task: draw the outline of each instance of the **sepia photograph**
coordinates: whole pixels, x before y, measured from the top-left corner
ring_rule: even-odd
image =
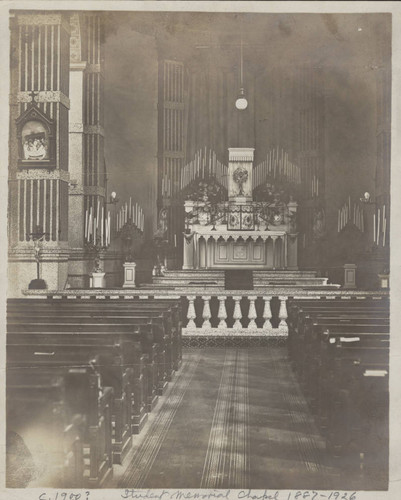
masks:
[[[4,386],[5,498],[33,498],[41,500],[89,500],[97,491],[115,490],[112,497],[168,500],[229,498],[255,500],[360,500],[366,492],[386,494],[390,487],[390,367],[395,356],[390,339],[390,248],[393,223],[391,193],[392,138],[393,14],[377,2],[356,2],[356,9],[313,8],[313,4],[338,2],[294,2],[291,11],[281,2],[250,2],[185,2],[70,2],[11,2],[2,10],[7,82],[2,172],[4,181],[6,283],[4,287]]]

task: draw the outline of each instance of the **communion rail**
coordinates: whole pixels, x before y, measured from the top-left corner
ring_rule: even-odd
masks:
[[[229,293],[225,291],[225,293],[198,295],[188,295],[182,299],[183,303],[183,336],[224,336],[228,335],[255,336],[265,335],[270,336],[288,336],[287,315],[287,309],[286,305],[288,297],[284,296],[239,294],[238,292]]]

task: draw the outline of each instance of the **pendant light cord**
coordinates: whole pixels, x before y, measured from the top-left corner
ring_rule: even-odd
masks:
[[[242,31],[242,25],[240,28],[240,69],[240,85],[242,89],[243,87],[243,50]]]

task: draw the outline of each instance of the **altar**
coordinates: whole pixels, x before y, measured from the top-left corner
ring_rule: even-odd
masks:
[[[277,198],[268,203],[253,200],[252,186],[253,148],[229,148],[228,185],[228,200],[217,203],[211,203],[206,194],[202,200],[186,200],[184,205],[186,220],[186,229],[184,234],[183,257],[183,269],[236,269],[297,269],[297,243],[296,221],[297,203],[291,198],[286,202]]]

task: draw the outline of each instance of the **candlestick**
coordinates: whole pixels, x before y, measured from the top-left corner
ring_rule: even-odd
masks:
[[[380,237],[380,209],[378,209],[377,226],[377,245],[379,245]]]
[[[90,207],[89,217],[88,230],[88,242],[90,241],[90,237],[92,234],[92,207]]]
[[[102,205],[101,214],[101,227],[100,225],[101,232],[101,236],[100,234],[101,240],[101,246],[104,246],[103,235],[104,237],[104,208]]]
[[[376,215],[374,212],[373,217],[373,231],[374,229],[373,235],[373,239],[376,244]]]

